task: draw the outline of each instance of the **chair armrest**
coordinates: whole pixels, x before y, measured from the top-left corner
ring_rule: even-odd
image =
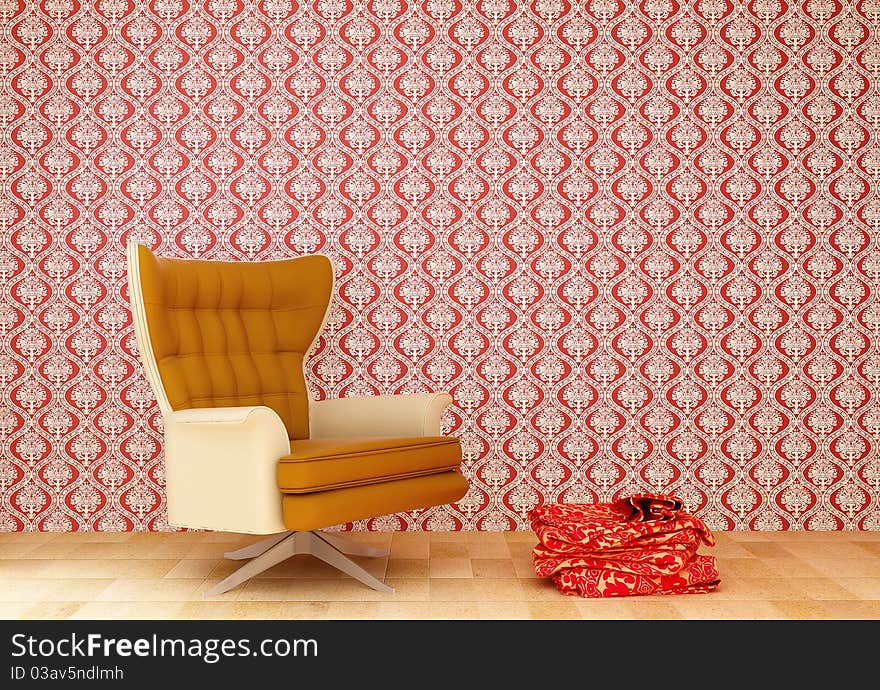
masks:
[[[198,408],[172,412],[165,417],[165,467],[169,523],[176,526],[258,534],[270,534],[285,530],[282,514],[282,497],[277,484],[277,462],[291,451],[286,428],[277,413],[265,406],[248,407]]]
[[[200,424],[242,424],[252,419],[255,423],[261,417],[270,427],[272,424],[272,417],[276,418],[283,428],[283,424],[277,414],[270,408],[263,406],[246,406],[239,407],[192,408],[173,412],[165,417],[165,423]]]
[[[452,397],[444,392],[443,393],[414,394],[341,398],[310,402],[310,438],[335,438],[357,436],[383,437],[387,436],[402,437],[440,436],[440,418],[443,411],[452,401]]]

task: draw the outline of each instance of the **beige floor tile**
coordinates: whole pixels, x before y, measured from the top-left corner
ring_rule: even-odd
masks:
[[[511,561],[513,564],[514,570],[517,576],[524,579],[533,579],[538,578],[534,568],[534,560],[530,555],[525,557],[512,557]]]
[[[390,549],[392,558],[427,559],[430,555],[430,535],[427,533],[403,532],[397,532],[393,534]]]
[[[266,620],[279,619],[284,619],[283,610],[283,602],[277,601],[248,601],[238,600],[231,604],[232,619]]]
[[[120,579],[113,582],[96,597],[94,601],[109,602],[154,602],[187,601],[191,599],[201,584],[199,580],[193,579],[170,579],[152,580]]]
[[[730,542],[712,547],[701,546],[700,553],[713,556],[720,558],[751,558],[756,555],[748,549],[753,545],[773,545],[766,542]],[[783,555],[790,556],[787,552]]]
[[[162,541],[152,544],[145,552],[146,557],[155,559],[182,558],[192,558],[203,559],[210,558],[221,559],[226,551],[233,550],[228,544],[213,542],[198,542],[192,539],[188,541]]]
[[[375,620],[379,614],[380,602],[359,602],[351,601],[349,602],[329,602],[326,607],[326,613],[319,616],[332,620]],[[287,608],[283,609],[285,617],[302,619],[320,617],[312,612],[320,609],[313,601],[307,604],[301,604],[302,608],[299,612],[296,608]],[[296,606],[290,604],[286,606]]]
[[[290,601],[365,601],[369,602],[396,601],[428,601],[428,580],[413,578],[388,578],[384,581],[395,590],[392,594],[376,591],[353,579],[348,577],[334,580],[306,579],[294,581],[287,595]]]
[[[511,551],[509,543],[505,540],[503,536],[499,535],[496,539],[484,541],[474,540],[469,539],[466,546],[467,550],[467,555],[473,558],[498,558],[509,559],[511,555]]]
[[[678,620],[682,618],[680,611],[675,606],[672,602],[666,600],[670,597],[664,596],[640,596],[628,597],[626,602],[631,610],[634,618],[641,620]]]
[[[296,602],[283,602],[282,607],[282,614],[284,618],[298,620],[336,620],[343,619],[339,610],[348,607],[373,607],[374,611],[376,605],[372,602],[354,602],[298,601]]]
[[[442,577],[429,579],[429,599],[432,601],[478,601],[473,578],[446,578]]]
[[[735,619],[756,620],[776,620],[785,618],[784,613],[770,601],[756,600],[751,601],[747,600],[726,601],[715,598],[713,593],[708,594],[677,595],[674,604],[684,618],[693,619],[731,620]]]
[[[527,559],[531,560],[533,557],[533,549],[536,543],[532,542],[518,542],[514,541],[507,544],[511,559]]]
[[[429,571],[429,559],[421,559],[391,558],[388,562],[386,577],[400,578],[405,577],[427,578]]]
[[[207,601],[191,601],[185,603],[180,611],[180,617],[183,619],[206,620],[228,620],[234,618],[233,611],[233,602]]]
[[[811,558],[803,560],[810,566],[825,575],[837,578],[860,577],[875,577],[880,575],[880,559],[875,558],[853,559],[826,559]]]
[[[113,583],[113,579],[71,579],[67,580],[52,580],[54,586],[44,595],[44,602],[79,602],[95,600]]]
[[[25,541],[17,542],[9,541],[0,543],[0,564],[3,560],[24,558],[30,553],[32,553],[39,548],[47,548],[50,544],[43,544],[37,541]]]
[[[348,576],[344,573],[309,554],[301,554],[293,557],[255,576],[257,578],[341,578]],[[373,558],[359,557],[351,557],[351,559],[369,573],[381,580],[385,575],[388,561],[386,557]],[[240,567],[245,561],[233,561]]]
[[[527,603],[523,602],[509,601],[503,602],[477,602],[478,612],[477,618],[483,620],[532,620],[532,615]]]
[[[381,620],[387,619],[398,620],[436,620],[459,619],[471,620],[479,618],[479,604],[472,602],[380,602],[377,608],[377,618]]]
[[[731,576],[727,576],[722,573],[721,581],[717,588],[711,594],[712,600],[735,601],[750,600],[761,597],[755,594],[755,587],[751,583],[749,578],[744,578]],[[695,594],[676,595],[679,596],[699,596]]]
[[[120,602],[96,601],[85,603],[72,615],[71,619],[118,620],[132,619],[161,620],[178,619],[184,606],[184,602],[159,601]]]
[[[24,612],[33,607],[36,603],[29,601],[0,601],[0,620],[4,620],[17,619],[22,616]],[[2,589],[2,585],[0,585],[0,589]]]
[[[41,579],[11,579],[0,580],[0,602],[32,602],[43,601],[58,585],[57,580]]]
[[[852,559],[877,558],[870,550],[851,543],[824,541],[820,542],[793,542],[784,544],[783,548],[796,557],[807,559]]]
[[[862,541],[861,533],[857,541],[852,542],[863,550],[868,552],[871,555],[875,557],[880,557],[880,541]]]
[[[470,558],[431,558],[429,568],[429,576],[433,578],[438,577],[450,577],[454,578],[469,577],[473,577],[471,562]]]
[[[773,601],[788,600],[801,600],[806,598],[802,589],[796,585],[794,581],[775,578],[742,578],[745,588],[749,590],[752,594],[751,599],[768,599]]]
[[[133,539],[123,542],[88,542],[80,544],[67,555],[66,559],[82,559],[121,560],[144,559],[151,550],[144,548],[143,540]]]
[[[791,580],[793,586],[804,593],[804,599],[817,601],[834,600],[855,600],[861,598],[857,594],[843,587],[840,583],[831,578],[820,577],[816,578],[799,578]]]
[[[7,579],[30,578],[39,578],[45,575],[50,576],[55,575],[57,564],[54,560],[48,559],[10,559],[6,560],[0,560],[0,581]]]
[[[853,593],[862,599],[876,601],[880,600],[880,577],[867,578],[860,577],[856,578],[847,578],[838,580],[841,587]]]
[[[191,544],[186,549],[185,553],[180,554],[180,557],[188,559],[205,559],[214,558],[218,559],[223,558],[224,552],[235,549],[230,548],[228,544],[212,542],[200,542]],[[181,545],[186,547],[186,544]]]
[[[471,567],[475,578],[515,578],[517,575],[513,562],[510,558],[499,559],[477,558],[471,558]]]
[[[403,558],[426,559],[430,558],[431,554],[431,545],[427,542],[420,543],[415,542],[400,544],[396,542],[391,542],[391,558]]]
[[[822,605],[828,613],[829,617],[836,619],[851,620],[880,620],[880,602],[874,601],[856,601],[846,600],[844,601],[823,601]]]
[[[556,602],[546,601],[531,601],[525,603],[533,620],[577,620],[581,619],[580,611],[571,601],[560,601]]]
[[[258,579],[254,578],[239,586],[241,590],[236,600],[240,602],[251,601],[285,601],[289,599],[288,594],[291,588],[297,585],[290,579]]]
[[[430,559],[469,558],[468,544],[449,541],[440,541],[430,543]]]
[[[772,542],[744,542],[741,547],[744,552],[743,557],[760,558],[790,558],[794,555],[785,545]],[[712,553],[717,552],[713,548]],[[731,554],[723,554],[728,557]]]
[[[184,619],[205,620],[266,619],[278,619],[289,620],[298,619],[311,620],[325,618],[336,620],[340,618],[336,615],[321,615],[321,610],[327,610],[331,604],[327,602],[284,602],[234,601],[229,602],[191,602],[184,604],[179,617]]]
[[[68,558],[72,552],[79,548],[82,545],[71,541],[67,541],[63,539],[56,539],[43,544],[34,544],[32,549],[23,554],[22,558],[35,559],[57,559]]]
[[[21,613],[18,618],[32,620],[62,620],[70,618],[75,615],[84,604],[82,601],[44,601],[35,604]]]
[[[525,591],[520,580],[516,578],[499,578],[495,579],[473,579],[476,601],[526,601]]]
[[[766,565],[762,560],[753,557],[751,558],[717,558],[717,564],[719,573],[722,578],[726,576],[747,577],[772,577],[778,574]]]
[[[164,577],[172,568],[176,566],[178,561],[171,559],[152,559],[148,560],[106,561],[102,563],[109,563],[116,566],[117,570],[117,577],[123,577],[133,579],[156,579],[160,577]]]
[[[46,569],[41,576],[66,579],[71,578],[119,578],[152,580],[162,577],[179,562],[175,559],[143,560],[74,560],[65,560],[47,561]]]
[[[371,606],[373,602],[350,602],[328,601],[288,601],[281,604],[281,613],[282,617],[288,620],[328,620],[332,621],[339,620],[339,612],[335,607],[340,605],[353,604]]]
[[[287,593],[288,601],[297,602],[350,600],[350,596],[345,596],[353,589],[346,583],[340,586],[341,579],[301,578],[292,583]],[[237,595],[243,590],[239,587],[227,593]]]
[[[825,576],[823,573],[805,561],[796,557],[780,558],[761,558],[765,566],[774,574],[781,577],[796,579],[805,578],[820,578]],[[722,572],[722,579],[725,574]]]
[[[635,620],[636,616],[632,608],[624,598],[590,599],[571,596],[574,605],[578,610],[582,620]]]
[[[164,575],[165,578],[180,579],[197,578],[195,579],[203,580],[210,576],[219,563],[219,561],[210,559],[182,559]]]
[[[774,606],[780,610],[786,619],[795,620],[822,620],[834,618],[822,602],[807,600],[782,600],[772,602]]]

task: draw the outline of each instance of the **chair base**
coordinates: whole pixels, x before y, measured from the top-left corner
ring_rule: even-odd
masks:
[[[225,553],[224,557],[231,560],[253,559],[206,592],[206,596],[213,596],[226,592],[262,572],[296,555],[310,554],[377,591],[393,593],[393,589],[372,575],[345,555],[351,555],[371,557],[389,556],[389,551],[371,547],[335,534],[317,531],[294,531],[277,534],[235,551]]]

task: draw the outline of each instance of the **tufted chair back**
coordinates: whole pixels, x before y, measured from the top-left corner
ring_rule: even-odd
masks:
[[[310,255],[287,260],[250,263],[161,258],[153,255],[146,246],[132,244],[129,248],[130,288],[139,342],[151,344],[152,353],[143,353],[151,381],[163,412],[200,407],[228,407],[262,405],[272,408],[284,422],[290,438],[300,439],[309,437],[309,398],[302,365],[322,326],[332,293],[333,269],[330,260],[324,255]]]

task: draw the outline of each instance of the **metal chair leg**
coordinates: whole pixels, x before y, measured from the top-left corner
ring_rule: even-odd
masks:
[[[268,538],[242,549],[229,553],[236,559],[249,558],[242,553],[254,553],[254,558],[206,592],[206,596],[215,596],[230,590],[262,572],[295,555],[310,554],[336,568],[375,590],[392,594],[394,590],[353,561],[345,556],[343,551],[326,538],[326,534],[314,532],[288,532]],[[365,555],[387,555],[381,550],[364,546],[360,551],[369,551]],[[354,549],[359,545],[341,538],[342,545],[350,549]]]

